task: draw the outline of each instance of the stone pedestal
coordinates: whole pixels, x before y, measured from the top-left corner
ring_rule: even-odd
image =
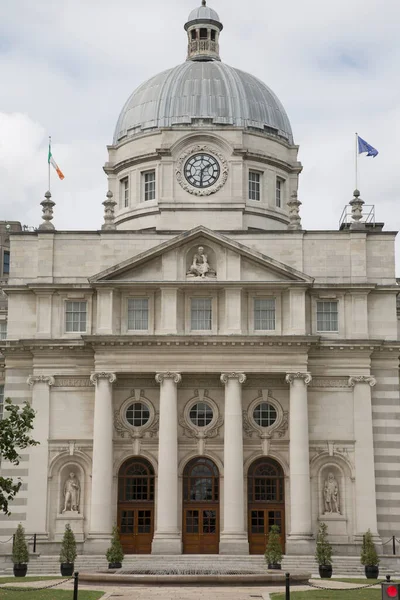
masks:
[[[307,373],[291,373],[286,376],[286,380],[290,385],[290,411],[289,416],[290,446],[289,450],[290,458],[290,500],[291,514],[290,533],[287,539],[286,552],[290,554],[312,554],[314,550],[311,519],[311,499],[309,457],[308,405],[307,398],[307,386],[311,380],[311,375]]]
[[[249,553],[248,537],[245,529],[244,496],[243,447],[242,398],[241,386],[246,380],[246,376],[242,373],[223,373],[220,380],[225,386],[224,450],[224,527],[220,539],[220,554],[234,554],[241,555]]]
[[[159,439],[158,481],[156,506],[157,512],[156,529],[152,545],[152,554],[182,554],[181,534],[178,522],[178,427],[177,400],[177,386],[181,379],[181,374],[168,372],[156,374],[156,380],[160,385],[160,406]]]
[[[91,549],[98,552],[103,551],[108,547],[115,518],[115,502],[113,496],[113,422],[112,399],[112,384],[116,379],[115,374],[102,372],[91,375],[91,382],[96,386],[95,397],[93,444],[91,511],[90,530],[89,537],[92,542]]]
[[[84,519],[83,515],[73,511],[65,511],[67,512],[57,515],[56,520],[55,537],[55,541],[61,542],[65,531],[65,526],[69,524],[75,536],[77,542],[84,542]]]
[[[349,543],[349,538],[347,530],[347,519],[343,515],[336,513],[325,513],[319,517],[319,522],[323,522],[327,524],[328,528],[328,537],[330,542],[337,543]]]

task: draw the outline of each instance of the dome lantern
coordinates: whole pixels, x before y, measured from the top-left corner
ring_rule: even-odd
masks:
[[[202,0],[202,5],[191,12],[189,16],[188,21],[185,25],[185,29],[188,35],[188,51],[187,60],[198,61],[208,61],[215,60],[220,61],[219,50],[219,35],[223,28],[223,26],[218,15],[215,10],[207,6],[206,0]]]

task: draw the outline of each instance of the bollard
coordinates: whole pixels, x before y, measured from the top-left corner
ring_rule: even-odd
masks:
[[[73,596],[73,600],[78,600],[78,586],[79,576],[79,572],[75,572],[74,575],[74,587]]]
[[[286,573],[285,576],[285,600],[290,600],[290,573]]]
[[[393,554],[395,557],[396,553],[396,540],[395,536],[392,536],[392,544]]]

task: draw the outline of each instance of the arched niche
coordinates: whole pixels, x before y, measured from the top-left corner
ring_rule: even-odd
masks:
[[[187,278],[194,278],[194,279],[203,277],[207,279],[215,279],[218,274],[217,256],[215,251],[211,245],[207,242],[197,241],[197,242],[189,246],[186,251],[184,263],[184,269]],[[203,274],[197,274],[203,272]]]

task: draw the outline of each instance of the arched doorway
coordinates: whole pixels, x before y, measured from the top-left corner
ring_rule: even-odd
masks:
[[[151,546],[154,528],[154,470],[151,464],[146,459],[139,457],[133,457],[124,462],[120,469],[118,479],[118,524],[122,546],[126,554],[144,554],[151,553]]]
[[[278,525],[281,533],[281,540],[283,551],[285,544],[285,512],[284,489],[284,476],[282,468],[277,461],[270,458],[262,458],[255,461],[250,467],[248,475],[248,516],[249,548],[250,554],[264,554],[268,538],[268,534],[273,524]]]
[[[218,554],[219,548],[219,475],[218,468],[212,460],[204,457],[199,457],[192,460],[186,465],[183,476],[183,552],[190,554]]]

